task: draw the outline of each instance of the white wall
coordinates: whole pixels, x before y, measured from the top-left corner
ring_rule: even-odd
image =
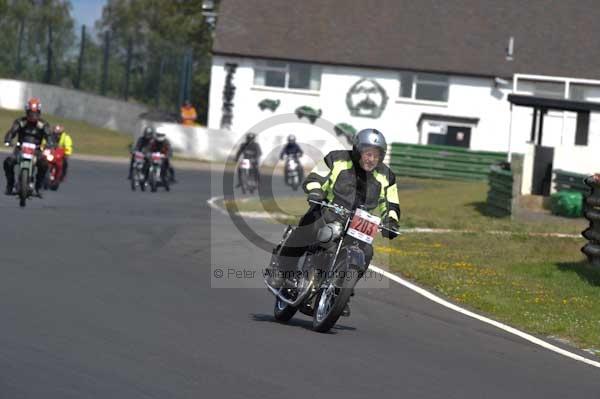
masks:
[[[233,157],[240,146],[245,140],[244,135],[227,131],[197,127],[189,127],[179,124],[142,121],[139,130],[134,136],[135,139],[140,135],[142,126],[154,126],[156,130],[166,134],[172,145],[175,152],[186,157],[217,162],[224,162]],[[299,127],[304,129],[305,133],[302,145],[305,155],[299,159],[306,168],[310,168],[324,156],[327,152],[347,146],[344,142],[340,142],[336,137],[323,133],[327,126],[318,126],[308,125]],[[279,154],[285,142],[285,138],[278,134],[278,130],[266,128],[259,136],[257,140],[261,147],[263,153],[261,163],[267,165],[277,165],[279,161]],[[294,128],[294,122],[288,125]]]
[[[592,175],[591,174],[600,173],[600,157],[597,151],[595,152],[589,150],[589,147],[581,146],[566,146],[555,148],[554,156],[553,169],[560,169],[575,173]]]
[[[49,114],[70,119],[85,121],[92,125],[132,134],[137,134],[139,127],[139,115],[149,109],[145,106],[117,100],[56,86],[12,80],[0,79],[0,108],[15,110],[22,110],[27,99],[31,97],[39,97],[42,103],[42,111]]]
[[[222,114],[222,96],[226,73],[223,65],[228,62],[238,63],[233,82],[236,88],[234,100],[232,131],[245,132],[261,121],[274,115],[293,113],[297,107],[306,105],[323,110],[322,118],[334,124],[343,122],[351,124],[358,130],[369,127],[380,129],[390,142],[419,143],[419,131],[417,124],[421,113],[431,113],[464,117],[481,118],[479,123],[471,132],[471,149],[508,152],[509,104],[506,99],[509,89],[494,89],[492,79],[451,76],[450,81],[450,101],[446,104],[435,104],[408,100],[399,98],[399,82],[397,72],[393,71],[332,66],[322,66],[321,90],[316,93],[284,89],[257,87],[253,86],[254,64],[251,59],[214,56],[213,63],[210,95],[209,128],[219,128]],[[389,99],[381,117],[377,119],[352,116],[346,104],[346,94],[352,86],[363,77],[375,79],[385,90]],[[266,98],[280,100],[281,104],[274,114],[271,110],[260,111],[258,102]],[[282,127],[281,136],[293,132],[301,139],[303,132]]]

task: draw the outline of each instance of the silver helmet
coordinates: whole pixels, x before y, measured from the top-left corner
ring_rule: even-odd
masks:
[[[387,143],[383,134],[379,131],[375,129],[363,129],[356,134],[353,139],[353,151],[358,157],[365,148],[370,147],[376,147],[380,149],[381,153],[381,160],[383,160],[387,151]]]

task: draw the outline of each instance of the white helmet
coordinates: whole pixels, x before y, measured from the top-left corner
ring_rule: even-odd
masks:
[[[156,141],[159,142],[164,142],[166,138],[166,137],[165,133],[160,132],[156,132],[155,137]]]

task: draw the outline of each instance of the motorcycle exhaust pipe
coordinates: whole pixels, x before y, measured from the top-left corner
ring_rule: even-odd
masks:
[[[281,295],[283,288],[281,288],[278,290],[268,284],[265,279],[265,284],[272,294],[290,306],[295,307],[299,306],[306,297],[310,290],[313,284],[312,279],[309,283],[305,288],[298,296],[295,301],[290,300]]]

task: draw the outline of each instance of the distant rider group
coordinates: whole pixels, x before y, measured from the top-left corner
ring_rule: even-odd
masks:
[[[131,182],[131,187],[133,191],[139,186],[141,190],[145,190],[146,186],[150,186],[151,190],[156,191],[157,186],[162,186],[168,191],[171,184],[176,182],[174,169],[170,161],[173,154],[172,146],[164,133],[155,131],[153,127],[148,126],[144,130],[142,135],[133,147],[131,153],[131,157],[128,178]]]

